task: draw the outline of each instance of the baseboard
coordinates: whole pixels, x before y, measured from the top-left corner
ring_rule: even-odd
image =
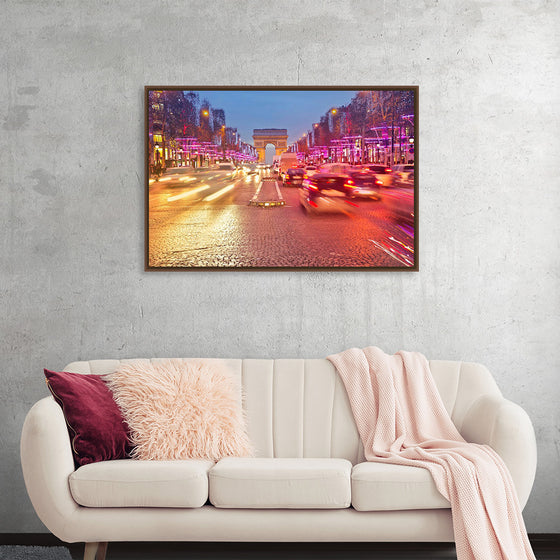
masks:
[[[560,533],[529,533],[528,535],[531,543],[541,543],[560,544]]]
[[[0,533],[0,544],[5,545],[16,545],[39,546],[51,546],[64,545],[65,543],[50,533]]]
[[[51,546],[63,545],[67,544],[62,541],[50,533],[0,533],[0,544],[5,545]],[[533,545],[553,545],[560,546],[560,533],[529,533],[529,539]],[[380,544],[386,544],[389,546],[402,545],[406,546],[407,543],[377,543]],[[426,545],[442,544],[443,545],[450,543],[416,543],[421,546]],[[206,545],[213,544],[220,547],[220,543],[205,543]],[[228,546],[234,545],[237,543],[227,543]],[[267,543],[258,543],[266,547]],[[365,543],[355,543],[358,546]],[[306,545],[313,546],[313,542]],[[345,543],[346,545],[354,543]],[[199,545],[203,543],[195,543]]]

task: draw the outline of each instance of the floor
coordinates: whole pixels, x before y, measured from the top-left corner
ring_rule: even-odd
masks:
[[[291,560],[408,560],[457,560],[453,544],[441,543],[421,543],[417,544],[403,543],[110,543],[106,560],[227,560],[235,559],[244,560],[278,560],[282,559]],[[560,543],[555,539],[543,541],[538,540],[532,543],[537,560],[560,560]],[[67,545],[74,560],[83,560],[83,545]]]

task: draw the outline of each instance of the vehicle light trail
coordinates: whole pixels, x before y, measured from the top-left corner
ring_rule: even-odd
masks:
[[[393,248],[384,243],[376,241],[372,239],[368,240],[374,244],[374,245],[399,262],[407,266],[413,266],[413,261],[404,255],[400,254]]]
[[[410,252],[412,252],[414,251],[413,247],[407,245],[403,243],[395,238],[391,236],[388,238],[395,243],[402,246],[405,249]]]
[[[196,180],[196,178],[194,177],[192,177],[188,176],[190,177],[185,177],[180,179],[180,181],[185,182],[191,182]]]
[[[231,183],[231,184],[208,196],[203,199],[203,201],[211,201],[221,197],[235,187],[235,183]]]
[[[170,202],[174,201],[191,196],[197,193],[205,190],[209,188],[209,185],[202,185],[198,187],[186,192],[176,195],[167,198],[167,201]]]

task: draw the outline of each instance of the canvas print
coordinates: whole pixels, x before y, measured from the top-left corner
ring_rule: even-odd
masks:
[[[146,86],[146,269],[339,269],[418,270],[417,196],[418,192],[418,87],[299,88],[165,87]]]

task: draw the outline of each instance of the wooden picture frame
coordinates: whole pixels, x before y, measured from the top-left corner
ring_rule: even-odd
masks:
[[[227,86],[145,86],[146,270],[235,269],[418,270],[418,86],[241,87]]]

